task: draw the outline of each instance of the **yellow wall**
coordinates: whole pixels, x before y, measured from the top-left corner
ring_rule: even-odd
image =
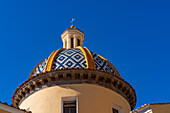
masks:
[[[158,105],[150,105],[153,112],[154,113],[170,113],[170,104],[162,104]]]
[[[0,108],[0,113],[11,113],[6,111],[5,111],[1,109]]]
[[[123,113],[129,113],[130,111],[130,106],[129,104],[123,97],[111,90],[103,87],[89,84],[72,84],[68,85],[65,85],[55,86],[43,89],[33,94],[24,100],[19,107],[22,109],[26,109],[30,108],[30,110],[34,113],[61,113],[61,98],[64,97],[77,97],[78,99],[78,113],[112,113],[112,104],[116,104],[118,106],[123,108]]]

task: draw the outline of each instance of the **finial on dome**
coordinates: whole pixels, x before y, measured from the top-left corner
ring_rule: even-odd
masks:
[[[73,25],[71,25],[70,28],[77,28]]]

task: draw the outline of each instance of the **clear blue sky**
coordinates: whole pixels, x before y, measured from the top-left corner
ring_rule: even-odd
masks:
[[[70,26],[71,17],[76,17],[75,25],[85,33],[85,40],[84,45],[91,51],[101,55],[110,61],[118,70],[123,78],[131,84],[136,91],[137,97],[137,103],[136,108],[144,104],[159,102],[170,102],[170,24],[170,0],[83,0],[85,1],[79,0],[0,0],[0,49],[1,53],[0,57],[1,61],[0,70],[0,75],[1,79],[0,86],[0,99],[3,103],[7,101],[11,105],[11,98],[16,88],[23,82],[28,79],[29,75],[36,64],[49,56],[51,52],[62,47],[62,42],[60,36],[65,29]]]

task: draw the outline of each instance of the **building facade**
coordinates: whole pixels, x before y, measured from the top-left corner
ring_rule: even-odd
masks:
[[[140,108],[138,108],[131,113],[170,113],[170,103],[153,103],[151,104],[146,104],[144,105]]]

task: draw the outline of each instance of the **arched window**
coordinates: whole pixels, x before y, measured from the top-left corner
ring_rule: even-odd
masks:
[[[73,48],[74,44],[73,38],[71,38],[71,48]]]
[[[80,41],[81,40],[77,39],[77,46],[80,46]]]

